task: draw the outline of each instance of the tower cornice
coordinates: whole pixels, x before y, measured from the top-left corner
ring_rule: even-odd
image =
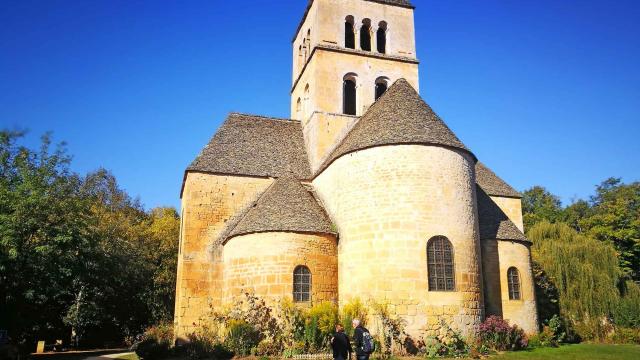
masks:
[[[333,45],[318,45],[314,46],[310,55],[296,79],[291,89],[291,93],[294,91],[300,79],[304,74],[308,64],[310,63],[313,58],[316,51],[325,51],[341,53],[368,57],[387,60],[414,64],[418,65],[420,62],[417,58],[385,54],[355,49],[345,48]]]

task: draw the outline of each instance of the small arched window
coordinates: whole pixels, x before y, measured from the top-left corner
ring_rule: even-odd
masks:
[[[308,267],[301,265],[294,268],[293,279],[293,298],[295,302],[309,302],[311,299],[311,273]]]
[[[378,29],[376,33],[377,47],[377,51],[382,54],[386,53],[386,44],[387,24],[385,21],[381,21],[378,26]]]
[[[345,46],[346,48],[355,49],[355,38],[354,17],[350,15],[345,18]]]
[[[428,281],[429,291],[455,291],[455,273],[453,251],[450,241],[445,236],[435,236],[428,241],[427,248]]]
[[[303,116],[306,116],[310,108],[309,101],[310,101],[309,92],[309,84],[306,84],[305,88],[304,89],[303,102],[301,110],[302,110]]]
[[[360,30],[360,48],[365,51],[371,51],[371,23],[370,19],[364,19]]]
[[[296,113],[299,118],[301,114],[302,108],[301,98],[298,98],[296,102]]]
[[[376,100],[383,95],[386,91],[388,87],[388,79],[385,77],[378,77],[380,78],[376,79],[375,86],[375,100]]]
[[[343,80],[343,113],[347,115],[356,115],[356,106],[357,102],[356,95],[356,76],[353,74],[347,74]]]
[[[508,287],[509,293],[509,300],[520,300],[521,296],[519,271],[514,267],[510,267],[507,272]]]

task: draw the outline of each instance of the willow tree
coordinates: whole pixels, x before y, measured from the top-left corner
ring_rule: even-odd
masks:
[[[561,315],[575,322],[580,322],[612,317],[616,310],[620,300],[619,286],[621,282],[622,272],[619,267],[615,250],[611,245],[580,234],[566,224],[560,223],[553,224],[543,221],[533,226],[528,232],[528,237],[533,241],[532,254],[534,261],[538,263],[550,277],[558,291]]]

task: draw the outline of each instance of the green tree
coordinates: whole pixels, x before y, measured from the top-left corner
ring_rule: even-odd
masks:
[[[626,274],[636,281],[640,281],[640,181],[629,184],[623,184],[619,178],[609,178],[596,187],[596,194],[590,199],[591,207],[587,216],[577,222],[586,233],[595,238],[613,245],[619,254],[620,265]]]
[[[523,194],[522,202],[524,227],[528,229],[535,224],[544,220],[551,222],[556,222],[561,218],[562,210],[561,203],[558,197],[552,194],[542,186],[535,186],[530,189],[526,190]]]

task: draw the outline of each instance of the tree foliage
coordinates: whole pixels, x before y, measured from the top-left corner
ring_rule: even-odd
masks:
[[[173,208],[160,208],[147,211],[119,187],[114,175],[103,169],[81,176],[70,170],[71,159],[63,144],[52,146],[49,134],[43,136],[41,148],[37,151],[18,145],[23,133],[2,131],[0,135],[0,327],[8,330],[11,337],[30,347],[36,339],[69,339],[71,334],[84,345],[98,345],[107,340],[117,341],[137,333],[152,322],[172,318],[179,225],[178,213]]]

